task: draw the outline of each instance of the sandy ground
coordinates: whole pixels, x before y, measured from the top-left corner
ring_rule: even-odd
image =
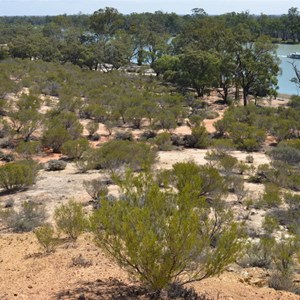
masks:
[[[139,299],[135,297],[124,297],[130,288],[124,284],[135,285],[139,284],[129,279],[126,272],[121,269],[93,244],[90,236],[86,234],[80,237],[77,242],[63,245],[58,248],[55,253],[44,255],[37,243],[33,234],[1,234],[0,239],[0,300],[18,299],[35,300],[60,299]],[[226,272],[219,277],[207,279],[191,285],[199,293],[209,295],[211,300],[251,300],[261,299],[272,300],[286,299],[295,300],[300,298],[298,296],[285,292],[280,292],[264,287],[266,283],[266,275],[258,269],[237,269],[233,272]],[[82,264],[75,263],[80,256]]]

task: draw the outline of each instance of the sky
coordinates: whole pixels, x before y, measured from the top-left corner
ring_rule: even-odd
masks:
[[[44,15],[75,14],[81,13],[86,14],[91,14],[98,9],[106,7],[113,7],[118,9],[118,11],[124,14],[129,14],[133,12],[152,12],[160,10],[164,12],[174,12],[178,14],[190,14],[192,8],[203,8],[208,14],[213,15],[222,14],[228,12],[237,12],[248,11],[252,14],[270,14],[274,15],[286,14],[291,6],[299,8],[300,4],[299,0],[296,1],[292,0],[192,0],[116,0],[82,0],[84,1],[72,0],[0,0],[0,16],[29,15],[36,15],[40,16]]]

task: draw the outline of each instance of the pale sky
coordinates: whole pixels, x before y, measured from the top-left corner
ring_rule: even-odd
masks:
[[[76,14],[80,12],[87,14],[91,14],[98,9],[106,7],[113,7],[118,9],[122,14],[129,14],[133,12],[152,12],[160,10],[164,12],[174,12],[178,14],[190,14],[192,8],[203,8],[209,14],[222,14],[228,12],[240,12],[248,10],[252,14],[258,14],[262,13],[269,14],[286,14],[290,7],[299,7],[299,1],[289,0],[193,0],[153,0],[149,1],[143,0],[82,0],[84,1],[72,0],[0,0],[0,16],[27,15],[41,15]]]

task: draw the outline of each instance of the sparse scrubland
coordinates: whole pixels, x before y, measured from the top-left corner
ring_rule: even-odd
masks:
[[[74,17],[62,16],[37,26],[35,34],[41,39],[37,44],[33,33],[24,41],[18,32],[28,20],[10,27],[8,20],[0,18],[1,43],[9,45],[0,47],[0,252],[0,263],[7,264],[9,240],[15,245],[24,240],[32,241],[26,250],[26,258],[16,257],[27,269],[32,261],[37,265],[58,259],[57,268],[76,269],[86,279],[91,280],[89,287],[75,278],[51,289],[34,291],[34,282],[27,295],[19,285],[15,293],[12,285],[0,289],[0,299],[11,299],[21,294],[24,299],[97,299],[116,299],[111,287],[116,287],[122,299],[223,299],[214,294],[204,294],[208,278],[217,275],[234,273],[239,284],[273,288],[287,293],[268,290],[264,296],[269,299],[297,299],[299,294],[300,240],[299,222],[300,210],[300,96],[276,100],[276,76],[279,71],[273,45],[266,36],[262,24],[260,35],[250,31],[257,19],[248,18],[244,25],[235,27],[229,20],[236,20],[234,15],[212,18],[200,11],[186,18],[166,14],[155,20],[155,24],[165,25],[150,32],[146,25],[141,33],[133,24],[142,22],[139,15],[128,17],[132,24],[127,29],[124,17],[115,10],[107,8],[89,16]],[[219,290],[221,296],[242,299],[243,295]],[[70,263],[66,266],[66,253],[76,253]],[[15,281],[9,266],[5,271],[10,281]],[[128,65],[134,54],[140,66]],[[36,266],[27,279],[39,277]],[[94,274],[103,268],[107,272],[97,279]],[[247,294],[248,299],[255,299],[258,289]],[[147,62],[153,68],[151,76],[147,76]],[[6,43],[8,28],[14,33]],[[46,46],[42,50],[37,46],[44,41]],[[246,277],[254,270],[260,274]],[[173,19],[173,25],[161,22]],[[224,37],[219,33],[224,26]],[[293,80],[299,85],[299,77]]]

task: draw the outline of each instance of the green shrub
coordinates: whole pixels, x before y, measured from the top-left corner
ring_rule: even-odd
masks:
[[[237,148],[241,150],[245,150],[250,152],[254,151],[258,151],[263,141],[265,140],[266,134],[265,130],[261,129],[258,128],[254,126],[250,126],[246,124],[238,122],[233,122],[235,123],[230,124],[228,130],[229,136],[237,147]]]
[[[245,189],[244,182],[243,178],[242,178],[238,176],[228,176],[227,179],[230,191],[234,193],[236,195],[237,199],[237,201],[241,203],[242,200],[246,197],[248,192]]]
[[[205,119],[214,119],[218,117],[219,117],[219,113],[215,111],[211,110],[206,110],[205,113]]]
[[[53,228],[50,224],[46,224],[38,228],[34,231],[36,237],[41,246],[44,248],[47,253],[54,252],[59,242],[58,237],[55,237],[55,233]]]
[[[260,238],[259,241],[256,241],[248,243],[245,253],[241,260],[239,262],[242,266],[249,267],[271,268],[272,258],[272,252],[275,245],[275,239],[271,237],[266,236]]]
[[[287,146],[285,147],[290,147],[296,149],[300,151],[300,138],[296,139],[293,139],[281,141],[278,145],[278,147],[284,146],[283,147]]]
[[[200,201],[189,181],[178,193],[170,190],[161,190],[150,174],[141,174],[137,177],[130,173],[120,183],[123,193],[121,200],[112,202],[103,200],[100,209],[93,214],[91,221],[96,243],[100,247],[113,257],[119,265],[126,267],[131,274],[136,276],[154,290],[160,290],[173,282],[195,280],[199,280],[222,272],[227,265],[235,260],[241,249],[242,240],[239,235],[240,231],[239,227],[231,221],[220,224],[221,230],[214,231],[214,221],[210,222],[207,208],[204,201]]]
[[[171,134],[169,133],[163,132],[165,133],[161,133],[156,136],[153,141],[158,147],[158,150],[163,151],[168,151],[172,150],[173,146],[172,148]]]
[[[232,141],[231,139],[219,138],[217,139],[212,139],[212,144],[211,146],[219,151],[227,151],[234,150],[236,147]]]
[[[280,160],[292,165],[295,165],[300,163],[300,150],[297,149],[292,147],[286,146],[278,146],[270,151],[269,154],[273,160]]]
[[[221,119],[217,121],[213,124],[218,134],[218,135],[223,136],[226,134],[230,127],[230,123],[234,121],[224,116],[223,119]]]
[[[35,183],[38,171],[38,164],[33,161],[30,160],[26,161],[20,161],[6,164],[0,167],[0,188],[7,192],[10,192],[24,189]]]
[[[271,215],[269,215],[267,214],[264,219],[262,224],[262,228],[263,228],[266,234],[271,235],[275,230],[279,230],[279,223],[277,218]]]
[[[288,106],[289,106],[298,110],[300,110],[300,96],[294,95],[292,95],[288,104]]]
[[[43,133],[42,142],[43,146],[51,148],[55,153],[60,152],[60,149],[63,144],[69,140],[73,139],[72,138],[68,131],[66,129],[59,125],[58,124],[57,126],[50,128]]]
[[[68,158],[73,159],[80,159],[84,152],[88,150],[89,148],[89,143],[87,139],[85,138],[81,138],[74,140],[70,140],[64,143],[61,147],[61,153],[68,156]]]
[[[265,191],[261,198],[259,202],[259,205],[264,206],[262,207],[272,208],[280,206],[282,203],[281,195],[279,187],[273,184],[265,184]]]
[[[226,154],[224,154],[223,157],[220,158],[219,163],[221,167],[223,172],[224,172],[225,176],[228,176],[233,173],[234,168],[236,167],[238,163],[238,159],[230,155]]]
[[[91,152],[89,157],[86,158],[90,162],[90,166],[94,168],[104,169],[115,170],[122,167],[127,167],[131,168],[135,170],[139,170],[144,169],[150,167],[154,163],[156,156],[156,151],[147,144],[140,142],[134,142],[119,140],[114,140],[106,143],[102,145],[102,147]]]
[[[275,271],[270,278],[269,282],[269,286],[275,289],[280,290],[284,290],[293,291],[295,287],[293,283],[293,274],[295,263],[295,257],[298,253],[299,249],[299,243],[296,239],[292,238],[281,239],[281,241],[277,242],[273,250],[273,255],[272,255],[274,266]]]
[[[91,121],[86,125],[86,129],[87,129],[89,133],[89,137],[91,137],[96,133],[99,128],[99,123],[92,121]]]
[[[23,141],[19,143],[16,149],[16,152],[25,156],[26,157],[40,153],[41,149],[41,142],[39,141],[33,141],[25,142]]]
[[[56,208],[54,212],[54,220],[58,230],[62,232],[67,235],[71,239],[76,240],[80,234],[84,232],[88,226],[87,219],[84,213],[83,208],[81,204],[74,201],[75,200],[70,200],[67,204],[63,204]]]
[[[275,272],[277,271],[273,272],[268,280],[268,284],[270,288],[272,288],[276,290],[281,290],[293,292],[295,291],[295,285],[293,282],[293,278],[292,274],[282,274],[279,272]]]
[[[187,147],[198,148],[203,149],[207,148],[210,144],[211,143],[209,135],[206,129],[203,125],[199,125],[201,126],[194,127],[192,130],[192,132],[191,136],[185,136],[186,144]]]

